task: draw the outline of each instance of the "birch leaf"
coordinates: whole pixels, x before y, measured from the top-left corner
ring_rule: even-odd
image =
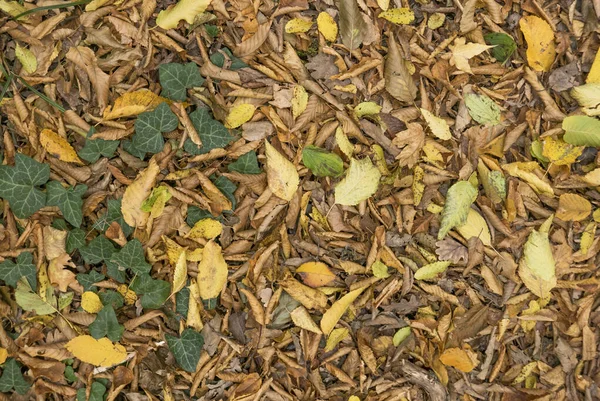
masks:
[[[84,164],[81,160],[74,149],[68,141],[50,129],[43,129],[39,137],[40,143],[48,153],[62,161],[67,162],[73,162],[79,164]]]
[[[224,126],[229,129],[236,128],[249,121],[253,116],[256,109],[255,105],[249,104],[238,104],[231,109],[224,123]]]
[[[171,295],[175,294],[185,287],[187,280],[187,265],[186,252],[184,249],[180,254],[175,265],[173,275],[173,280],[171,292]]]
[[[339,4],[339,15],[340,35],[343,43],[348,49],[353,50],[359,47],[362,43],[367,27],[358,6],[358,2],[354,0],[341,0]]]
[[[103,118],[106,120],[110,120],[127,117],[135,116],[147,111],[151,111],[163,102],[167,101],[167,99],[157,95],[148,89],[141,89],[136,91],[126,93],[118,97],[115,101],[113,106],[108,106],[103,113]]]
[[[478,212],[471,208],[469,208],[467,218],[464,224],[455,227],[457,232],[467,241],[471,238],[475,237],[480,239],[484,245],[491,246],[491,236],[489,228],[485,220]]]
[[[573,145],[585,146],[600,147],[600,120],[592,117],[584,116],[569,116],[564,119],[562,123],[562,129],[566,132],[562,139],[566,142]]]
[[[412,23],[414,21],[415,17],[414,13],[408,8],[397,8],[395,9],[388,9],[379,14],[378,17],[398,25],[404,25]]]
[[[344,179],[337,184],[335,188],[335,203],[343,205],[356,205],[372,196],[377,190],[381,174],[379,170],[374,166],[369,158],[365,158],[360,160],[355,159],[351,159],[349,168]]]
[[[571,96],[576,99],[579,104],[584,112],[589,116],[596,116],[600,115],[600,83],[589,83],[587,84],[576,87],[571,90]]]
[[[104,367],[110,367],[121,363],[126,359],[127,355],[125,348],[119,343],[113,343],[106,337],[95,340],[92,336],[86,335],[80,335],[70,340],[64,347],[73,354],[73,356],[84,362],[97,366]]]
[[[442,214],[442,218],[438,236],[439,240],[443,239],[448,232],[454,227],[462,225],[466,223],[471,204],[476,200],[478,193],[477,189],[472,186],[468,181],[459,181],[451,186],[447,193],[446,200]]]
[[[418,269],[414,274],[414,280],[431,280],[435,278],[440,274],[446,271],[450,265],[452,261],[440,261],[438,262],[430,263]]]
[[[556,211],[556,217],[564,221],[580,221],[586,219],[591,214],[592,206],[590,202],[585,198],[579,195],[570,193],[564,193],[559,198],[558,208]]]
[[[412,103],[417,95],[417,88],[407,67],[406,62],[402,57],[398,46],[396,43],[393,35],[391,34],[388,45],[388,54],[385,62],[384,69],[385,86],[388,93],[398,100],[408,103]]]
[[[309,31],[313,24],[312,21],[299,18],[293,18],[286,23],[285,28],[285,32],[290,34],[297,33],[304,33]]]
[[[484,95],[469,94],[464,97],[465,104],[471,117],[480,124],[494,126],[500,124],[501,115],[501,111],[498,105],[490,98]]]
[[[525,285],[532,293],[541,298],[545,298],[549,296],[551,290],[557,285],[557,280],[555,270],[555,263],[548,235],[549,231],[554,215],[552,215],[541,225],[539,230],[533,230],[530,234],[523,248],[523,253],[519,263],[519,275]]]
[[[269,189],[277,196],[287,201],[292,200],[298,188],[300,182],[298,173],[295,166],[272,146],[267,140],[265,143],[266,159],[267,157],[266,166],[267,178]]]

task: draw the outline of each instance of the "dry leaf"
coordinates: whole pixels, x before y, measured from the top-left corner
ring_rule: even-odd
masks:
[[[161,102],[168,102],[167,99],[157,95],[149,90],[145,89],[141,89],[133,92],[128,92],[118,97],[115,101],[113,106],[108,106],[104,111],[103,118],[106,120],[110,120],[127,117],[136,116],[144,112],[152,110],[158,106]]]
[[[478,364],[477,358],[475,353],[469,350],[464,350],[460,348],[447,348],[440,356],[440,360],[444,365],[453,367],[465,373],[471,372]]]
[[[592,206],[590,202],[582,196],[575,194],[568,193],[566,194],[562,194],[559,198],[558,208],[556,212],[556,217],[565,221],[580,221],[586,219],[591,214]]]
[[[301,328],[318,334],[322,333],[321,331],[310,315],[307,309],[302,306],[299,306],[290,313],[292,320],[296,326]]]
[[[519,25],[527,44],[527,60],[530,67],[536,71],[549,71],[555,59],[556,53],[554,42],[554,33],[551,26],[543,19],[534,15],[529,15],[519,19]]]
[[[211,0],[181,0],[176,4],[171,6],[165,10],[160,11],[156,19],[156,25],[166,30],[176,28],[181,20],[185,20],[187,23],[192,24],[198,15],[204,12],[211,2]]]
[[[269,188],[275,195],[284,200],[291,201],[294,196],[295,195],[299,185],[299,176],[295,166],[272,146],[268,141],[265,141],[266,156],[267,160],[266,165],[267,179]]]
[[[228,270],[227,264],[223,257],[221,247],[212,240],[205,245],[203,253],[202,259],[198,265],[198,270],[197,281],[200,298],[210,304],[213,302],[216,307],[216,302],[215,298],[217,298],[227,282]]]
[[[548,235],[549,231],[554,215],[552,215],[541,225],[539,230],[533,230],[530,234],[523,248],[523,254],[519,263],[519,275],[525,285],[532,293],[541,298],[545,298],[549,296],[551,290],[557,285],[557,280],[555,270],[555,263]]]
[[[406,62],[402,57],[399,48],[394,39],[394,35],[390,35],[388,46],[388,54],[386,59],[384,68],[385,86],[386,90],[395,98],[406,103],[412,103],[416,97],[417,93],[417,88],[407,67]]]
[[[421,112],[431,131],[436,137],[442,140],[448,140],[452,138],[449,126],[445,120],[434,115],[426,109],[420,108]]]
[[[472,71],[468,60],[475,56],[480,54],[486,50],[491,48],[495,46],[484,45],[477,43],[466,43],[466,38],[457,38],[454,43],[454,46],[450,46],[452,53],[452,61],[456,66],[460,70],[472,74]]]
[[[249,121],[253,116],[256,109],[255,105],[249,104],[238,104],[231,109],[224,123],[225,127],[232,129],[232,128],[236,128]]]
[[[73,356],[79,359],[83,362],[102,367],[110,367],[124,362],[127,356],[125,348],[119,343],[113,343],[106,337],[97,340],[88,335],[80,335],[69,341],[64,347],[73,354]]]
[[[185,287],[187,280],[187,265],[186,250],[183,250],[180,254],[174,267],[173,276],[173,280],[172,284],[171,295],[175,294]]]
[[[368,157],[360,160],[350,159],[350,165],[343,180],[338,183],[335,188],[335,203],[343,205],[356,205],[372,196],[377,190],[381,173],[372,163]]]
[[[320,327],[324,334],[329,335],[332,331],[340,319],[350,306],[358,297],[364,290],[366,288],[362,287],[355,290],[351,291],[338,300],[324,313],[320,323]]]
[[[321,262],[308,262],[303,264],[296,269],[296,273],[300,275],[304,284],[314,288],[326,286],[332,282],[336,277],[334,273],[328,268],[328,266]]]
[[[144,212],[141,208],[143,203],[150,195],[155,183],[157,177],[160,171],[159,167],[154,158],[149,161],[148,167],[139,174],[131,185],[126,188],[121,204],[121,209],[125,222],[132,227],[141,227],[145,226],[149,216],[149,212]]]
[[[48,153],[62,161],[67,162],[72,162],[80,164],[84,164],[68,141],[50,129],[44,129],[40,134],[40,143]]]

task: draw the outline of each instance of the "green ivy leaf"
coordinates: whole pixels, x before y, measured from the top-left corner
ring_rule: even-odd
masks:
[[[37,288],[36,272],[37,272],[36,266],[32,263],[33,259],[33,255],[29,252],[22,252],[17,258],[17,264],[8,259],[1,263],[0,264],[0,279],[4,280],[6,284],[16,288],[18,281],[23,277],[27,278],[27,280],[32,288]]]
[[[100,298],[103,305],[110,306],[116,310],[120,308],[124,305],[124,300],[123,296],[119,293],[113,290],[107,290],[98,294]]]
[[[120,142],[116,140],[88,139],[95,133],[95,129],[93,126],[88,133],[84,147],[77,153],[81,158],[91,163],[95,162],[102,156],[109,158],[113,156]]]
[[[177,116],[173,113],[167,103],[164,102],[159,105],[154,110],[140,114],[135,123],[135,132],[132,138],[132,146],[141,151],[155,154],[161,151],[164,145],[163,133],[172,131],[177,128],[178,124]]]
[[[438,234],[438,238],[439,240],[443,239],[448,232],[454,227],[463,225],[466,222],[471,204],[477,199],[478,193],[477,189],[467,181],[459,181],[452,185],[447,192],[446,200],[442,214],[440,228]]]
[[[134,146],[131,140],[125,139],[121,141],[121,142],[123,150],[140,159],[140,160],[144,160],[146,156],[146,152],[140,150]]]
[[[52,181],[46,185],[47,193],[47,205],[52,206],[58,206],[66,221],[75,227],[80,227],[83,217],[83,202],[82,198],[88,187],[85,185],[78,185],[74,187],[64,188],[60,182]]]
[[[515,42],[513,38],[505,33],[494,32],[484,35],[485,42],[489,45],[495,46],[494,48],[490,49],[491,53],[494,58],[500,62],[504,62],[513,54],[517,47]]]
[[[231,61],[231,65],[228,68],[232,70],[235,70],[243,68],[248,67],[248,65],[238,58],[234,56],[228,48],[223,48],[218,51],[212,54],[210,57],[211,62],[221,68],[223,68],[226,60]]]
[[[17,393],[22,395],[26,393],[31,386],[24,378],[21,372],[20,366],[14,358],[10,358],[4,365],[2,375],[0,378],[0,392],[7,394],[13,388]]]
[[[96,283],[103,280],[105,277],[104,275],[92,269],[89,273],[80,273],[75,276],[77,280],[83,287],[85,291],[90,291],[95,284]]]
[[[72,366],[66,366],[64,373],[64,376],[68,383],[72,383],[78,381],[78,379]]]
[[[584,116],[569,116],[564,119],[562,123],[562,129],[566,132],[563,138],[564,141],[572,145],[596,147],[600,147],[600,120],[592,117]]]
[[[109,260],[105,262],[107,267],[107,273],[109,277],[120,283],[124,283],[127,279],[126,269],[119,266],[118,264]]]
[[[186,152],[196,155],[208,153],[211,150],[217,148],[223,148],[235,138],[224,125],[210,116],[209,111],[205,108],[199,108],[188,115],[197,131],[202,142],[202,146],[198,147],[191,139],[187,139],[184,144],[184,148]]]
[[[0,165],[0,196],[10,202],[11,209],[16,217],[24,219],[29,217],[40,209],[45,206],[46,200],[46,194],[36,187],[44,184],[49,180],[50,174],[50,168],[48,164],[42,164],[27,156],[17,153],[15,156],[15,166]]]
[[[166,341],[178,364],[186,371],[192,373],[196,371],[196,368],[200,358],[200,355],[204,340],[201,334],[190,328],[186,328],[182,333],[180,338],[166,334],[165,335]]]
[[[255,151],[251,151],[241,156],[235,161],[231,163],[227,166],[228,170],[238,172],[244,174],[260,174],[262,171],[259,166],[256,153]]]
[[[106,391],[106,387],[98,381],[92,381],[89,399],[86,400],[86,388],[82,388],[78,389],[77,394],[77,401],[104,401],[104,395]]]
[[[498,105],[491,99],[487,96],[483,95],[472,94],[465,95],[464,100],[470,115],[474,120],[480,124],[496,126],[500,123],[501,111]]]
[[[188,287],[186,286],[176,294],[176,312],[180,315],[186,317],[188,313],[188,307],[189,303],[190,291]]]
[[[336,177],[341,175],[344,171],[343,161],[340,156],[317,146],[309,145],[304,148],[302,154],[302,159],[305,166],[310,169],[313,174],[319,177],[330,177],[328,176]]]
[[[187,213],[186,222],[191,228],[199,221],[205,218],[214,218],[210,212],[206,210],[199,208],[195,206],[189,206]]]
[[[161,95],[177,101],[184,101],[187,97],[187,89],[200,86],[204,83],[204,80],[200,73],[198,66],[195,63],[191,62],[186,64],[174,63],[161,64],[159,67],[159,80],[162,87],[162,91]]]
[[[125,236],[128,237],[133,231],[133,227],[130,226],[124,221],[121,210],[121,199],[109,199],[107,203],[107,212],[103,214],[95,224],[95,225],[100,231],[105,232],[109,227],[112,222],[117,222],[121,228]]]
[[[86,246],[79,249],[79,251],[85,262],[89,264],[96,264],[109,259],[114,252],[116,252],[116,249],[110,240],[108,240],[104,235],[100,235],[95,238]]]
[[[171,288],[169,283],[162,280],[157,280],[153,279],[147,274],[143,274],[135,277],[131,284],[131,289],[138,294],[142,294],[141,301],[142,308],[152,309],[156,309],[162,306],[169,296]]]
[[[67,235],[66,242],[66,252],[70,254],[75,250],[85,246],[85,240],[86,232],[80,228],[76,228],[69,231]]]
[[[111,256],[110,261],[117,264],[120,268],[128,268],[137,274],[144,274],[150,272],[151,266],[146,262],[143,247],[141,243],[138,239],[133,239],[126,244],[122,249]]]
[[[69,229],[66,221],[63,219],[54,219],[52,222],[52,227],[58,230],[64,231]]]
[[[117,342],[120,340],[124,330],[124,326],[119,324],[113,307],[107,305],[98,313],[94,322],[89,325],[90,334],[95,338],[99,339],[106,336],[113,342]]]

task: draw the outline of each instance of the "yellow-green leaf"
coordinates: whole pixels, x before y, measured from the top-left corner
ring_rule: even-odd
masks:
[[[351,159],[349,168],[344,179],[335,186],[335,202],[342,205],[356,205],[372,196],[377,190],[381,174],[379,170],[374,166],[369,158],[365,158],[360,160]]]
[[[361,118],[366,115],[375,115],[379,114],[382,108],[381,106],[374,102],[362,102],[357,105],[354,109],[355,116],[358,118]]]
[[[15,55],[22,65],[24,70],[29,74],[33,74],[37,69],[38,63],[35,55],[29,49],[22,47],[17,43],[15,49]]]
[[[472,186],[468,181],[459,181],[451,186],[447,193],[446,202],[444,206],[440,228],[438,234],[438,239],[443,239],[448,232],[454,227],[463,225],[467,220],[471,204],[476,200],[478,193],[477,189]]]
[[[410,326],[406,326],[406,327],[401,328],[394,334],[393,339],[392,341],[394,346],[398,346],[406,339],[410,336],[411,332],[411,328]]]
[[[448,140],[452,138],[449,126],[445,120],[436,116],[432,113],[425,109],[421,108],[421,112],[430,129],[434,136],[442,140]]]
[[[589,83],[584,85],[576,87],[571,90],[571,96],[576,99],[579,104],[582,108],[583,112],[589,116],[596,116],[600,115],[600,83]]]
[[[518,272],[521,279],[525,285],[532,293],[541,298],[544,298],[550,295],[550,291],[556,286],[557,282],[555,267],[555,263],[549,238],[549,231],[554,215],[552,215],[541,225],[539,230],[533,230],[530,234],[523,248],[523,253],[519,263],[519,268]]]
[[[440,261],[428,264],[418,269],[414,274],[414,279],[419,280],[432,280],[438,277],[438,275],[446,271],[449,266],[450,266],[451,262],[449,261]]]
[[[265,144],[266,164],[267,180],[269,188],[275,195],[289,202],[294,197],[299,185],[299,175],[294,165],[285,157],[280,153],[266,140]]]

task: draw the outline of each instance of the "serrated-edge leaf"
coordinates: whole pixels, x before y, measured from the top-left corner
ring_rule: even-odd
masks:
[[[471,204],[476,200],[478,193],[477,189],[472,186],[468,181],[459,181],[451,186],[447,193],[446,202],[442,214],[442,218],[438,235],[439,240],[443,239],[448,232],[453,228],[464,224],[467,219]]]
[[[360,160],[355,159],[351,159],[349,168],[344,179],[337,184],[335,188],[335,202],[338,204],[351,206],[356,205],[372,196],[377,190],[381,174],[379,170],[372,163],[370,159],[365,158]]]
[[[569,116],[564,119],[562,123],[562,129],[566,132],[563,138],[564,141],[572,145],[585,146],[600,147],[600,120],[587,116]]]

